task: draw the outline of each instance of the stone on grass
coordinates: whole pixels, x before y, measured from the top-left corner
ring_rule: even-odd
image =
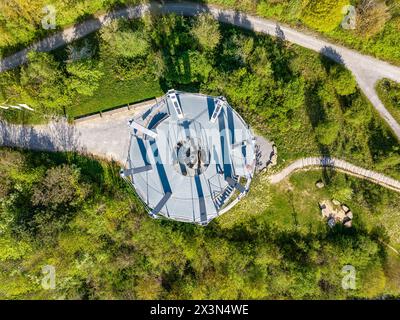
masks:
[[[326,185],[321,181],[317,181],[316,186],[319,190],[320,189],[324,187]]]
[[[351,219],[353,219],[353,215],[352,211],[348,211],[346,214],[347,217]]]

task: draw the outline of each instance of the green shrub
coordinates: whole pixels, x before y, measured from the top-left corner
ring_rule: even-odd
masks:
[[[336,66],[330,70],[333,85],[337,93],[342,96],[345,96],[353,94],[357,91],[357,84],[351,72],[340,66]]]
[[[340,129],[340,125],[336,122],[328,122],[324,123],[321,123],[316,129],[316,134],[319,142],[324,145],[331,145],[332,143],[336,141]]]
[[[221,35],[219,29],[219,25],[217,21],[211,15],[207,14],[200,14],[196,19],[194,23],[194,27],[192,29],[192,33],[199,43],[202,48],[206,50],[212,50],[220,43]]]

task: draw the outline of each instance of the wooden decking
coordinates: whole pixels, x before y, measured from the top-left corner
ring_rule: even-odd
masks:
[[[269,177],[271,183],[274,184],[278,183],[294,172],[300,170],[307,170],[315,168],[328,168],[330,167],[354,176],[371,181],[375,183],[398,192],[400,192],[400,181],[371,170],[368,170],[354,165],[343,160],[327,157],[310,157],[296,160],[283,170]]]

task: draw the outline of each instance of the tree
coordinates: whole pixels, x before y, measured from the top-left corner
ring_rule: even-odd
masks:
[[[323,122],[317,126],[316,131],[316,135],[319,142],[324,145],[331,145],[337,138],[340,128],[340,124],[336,122]]]
[[[157,277],[153,277],[150,275],[147,276],[139,278],[135,287],[136,295],[138,299],[146,300],[155,299],[159,299],[160,297],[160,293],[162,292],[162,288],[161,279]]]
[[[338,27],[343,19],[342,8],[347,5],[349,5],[349,0],[303,0],[303,7],[301,13],[301,18],[303,22],[307,25],[320,31],[327,32],[331,31]]]
[[[146,64],[148,73],[154,77],[154,79],[158,79],[163,77],[164,76],[167,69],[167,67],[163,58],[163,56],[161,52],[153,52],[155,53],[150,53],[147,58]]]
[[[42,17],[42,9],[47,3],[43,0],[39,0],[32,2],[28,2],[24,0],[14,0],[10,1],[0,1],[0,46],[13,46],[19,43],[25,43],[33,38],[38,30],[38,26]]]
[[[50,54],[31,51],[28,54],[28,64],[22,67],[21,72],[20,83],[23,89],[21,96],[21,103],[25,103],[30,104],[37,108],[56,111],[60,111],[62,107],[69,103],[68,97],[65,93],[65,86],[63,76],[58,64]]]
[[[341,66],[335,65],[335,66],[331,68],[330,73],[332,80],[333,85],[337,93],[342,96],[345,96],[353,94],[357,91],[357,84],[352,74]]]
[[[221,35],[219,29],[219,25],[217,21],[213,17],[211,14],[200,14],[196,19],[192,31],[192,33],[197,40],[200,46],[205,50],[210,50],[208,51],[214,50],[219,43],[221,38]]]
[[[257,46],[252,55],[251,62],[251,66],[253,70],[259,77],[266,78],[270,78],[273,74],[272,64],[269,57],[268,52],[268,51],[265,47],[261,46]]]
[[[71,97],[73,97],[77,94],[87,96],[92,96],[99,86],[99,81],[104,74],[100,69],[101,69],[102,64],[97,65],[91,60],[82,60],[67,64],[66,68],[69,75],[66,81],[66,84]]]
[[[101,37],[104,42],[108,48],[108,50],[111,54],[127,58],[134,58],[144,56],[148,53],[150,46],[148,41],[145,37],[144,33],[140,31],[134,31],[127,28],[122,30],[121,29],[117,21],[113,21],[106,27],[102,28],[101,33]]]
[[[177,59],[176,67],[175,72],[172,72],[169,76],[170,81],[177,81],[183,84],[195,83],[200,82],[206,82],[212,70],[212,66],[209,61],[205,55],[197,51],[190,51],[185,53]]]

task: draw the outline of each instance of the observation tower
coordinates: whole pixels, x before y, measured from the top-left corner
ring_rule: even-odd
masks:
[[[178,221],[195,223],[205,225],[234,206],[249,190],[256,164],[255,139],[249,127],[227,102],[225,98],[170,90],[156,104],[128,122],[131,129],[131,137],[126,167],[121,170],[121,175],[130,182],[145,205],[153,219],[162,217]]]

